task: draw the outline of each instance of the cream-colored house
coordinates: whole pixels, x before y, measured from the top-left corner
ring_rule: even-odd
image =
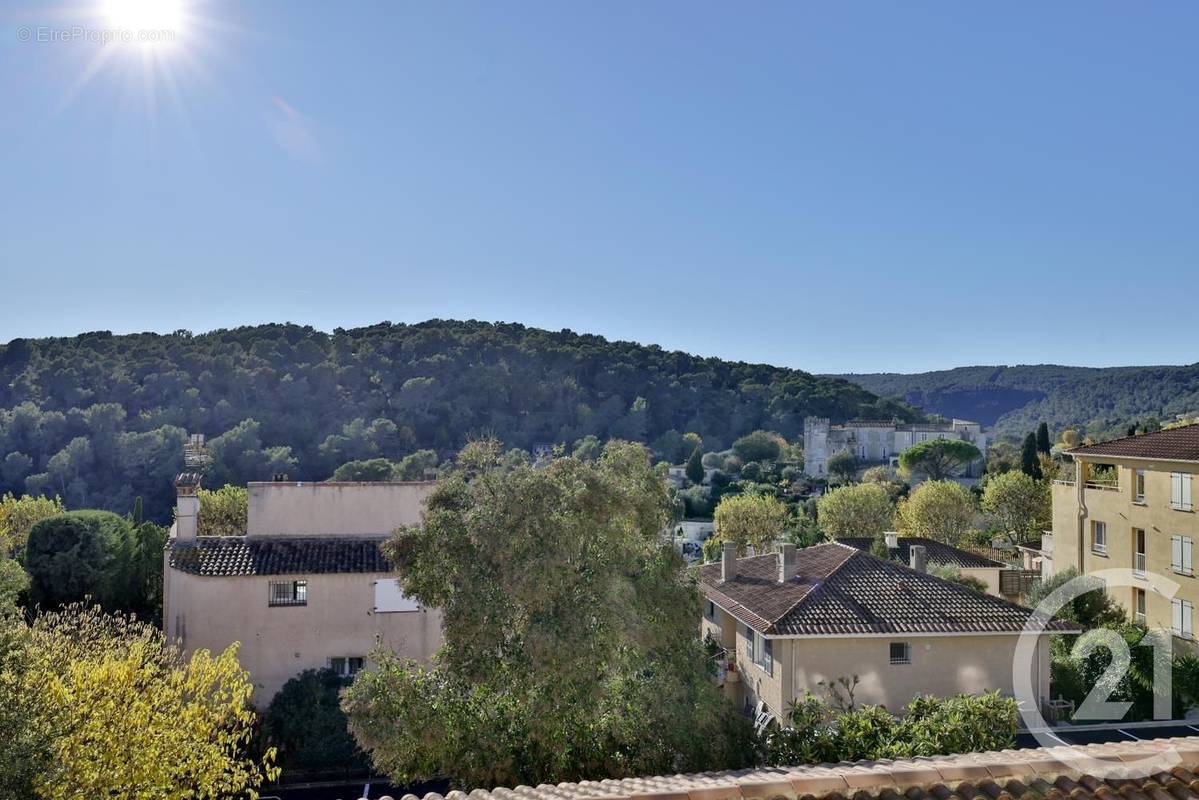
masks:
[[[255,703],[266,704],[289,678],[308,668],[329,668],[349,676],[366,666],[376,642],[414,659],[426,662],[442,641],[440,611],[424,608],[405,596],[379,546],[399,526],[420,523],[431,483],[250,483],[246,535],[221,537],[197,536],[199,476],[185,473],[177,481],[177,517],[164,559],[164,629],[169,639],[180,641],[185,651],[218,651],[240,642],[239,660],[255,685]]]
[[[935,577],[924,571],[924,549],[912,547],[915,569],[833,541],[796,551],[793,545],[782,545],[780,553],[737,559],[732,545],[726,545],[721,562],[700,566],[697,577],[706,602],[700,630],[725,649],[727,669],[721,671],[726,696],[749,711],[761,701],[776,720],[785,721],[788,707],[807,691],[826,698],[825,683],[857,675],[856,703],[881,704],[897,712],[917,694],[944,696],[998,690],[1014,696],[1018,670],[1026,669],[1037,703],[1049,699],[1049,634],[1077,630],[1065,623],[1053,622],[1037,637],[1031,659],[1023,667],[1015,665],[1017,643],[1032,612],[1013,603]]]
[[[1196,582],[1193,549],[1199,537],[1199,520],[1193,500],[1195,474],[1199,472],[1199,425],[1190,425],[1076,448],[1068,452],[1075,462],[1075,478],[1055,481],[1052,490],[1053,520],[1053,568],[1056,572],[1073,566],[1086,575],[1101,570],[1122,568],[1134,572],[1133,586],[1117,586],[1109,582],[1108,592],[1126,608],[1131,618],[1173,631],[1181,642],[1193,647],[1196,626],[1195,609],[1199,602],[1199,586]],[[1161,576],[1178,585],[1172,598],[1156,589],[1150,576]]]

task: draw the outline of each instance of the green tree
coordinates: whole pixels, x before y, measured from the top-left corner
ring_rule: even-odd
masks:
[[[399,480],[410,481],[419,481],[426,480],[429,472],[434,470],[439,463],[437,453],[430,449],[424,449],[405,456],[400,462],[396,470],[396,476]]]
[[[276,748],[280,768],[285,772],[290,769],[313,770],[355,770],[369,768],[369,759],[357,746],[349,732],[347,718],[341,707],[341,692],[350,682],[329,669],[315,670],[309,669],[287,681],[271,701],[262,719],[262,732],[267,742]]]
[[[697,485],[702,484],[705,472],[702,462],[702,446],[696,446],[692,451],[686,463],[685,473],[688,480]]]
[[[1037,437],[1035,433],[1029,433],[1025,438],[1021,455],[1021,469],[1023,473],[1034,479],[1039,480],[1043,477],[1038,456],[1037,443]]]
[[[859,536],[876,536],[888,529],[894,516],[895,507],[887,491],[878,483],[862,483],[832,489],[823,495],[817,503],[817,519],[822,533],[830,539]]]
[[[1051,451],[1051,441],[1047,422],[1042,421],[1038,426],[1036,433],[1037,448],[1038,452],[1048,455]]]
[[[472,443],[459,455],[459,468],[442,478],[429,498],[423,527],[401,529],[385,548],[408,592],[424,605],[442,608],[445,642],[434,667],[426,669],[383,648],[371,654],[379,668],[358,674],[343,700],[355,737],[377,767],[400,783],[445,776],[458,788],[564,781],[586,777],[650,774],[667,770],[717,769],[745,764],[753,748],[747,726],[708,679],[695,623],[701,601],[678,553],[660,534],[671,516],[666,484],[650,466],[646,447],[625,442],[610,442],[597,462],[557,457],[541,468],[498,469],[498,441]]]
[[[1051,502],[1047,485],[1030,477],[1021,471],[1011,471],[987,477],[981,501],[982,509],[989,513],[1003,533],[1015,532],[1020,539],[1035,535],[1051,526]]]
[[[746,493],[724,496],[714,511],[715,538],[722,542],[735,542],[739,553],[745,553],[751,545],[759,555],[767,552],[775,541],[783,537],[790,515],[788,507],[772,495]]]
[[[739,438],[734,441],[732,448],[737,457],[744,463],[755,461],[776,461],[780,454],[782,444],[779,435],[765,430],[756,430],[751,433]]]
[[[50,498],[29,495],[17,497],[9,493],[0,497],[0,552],[18,555],[23,551],[30,531],[35,523],[41,520],[64,512],[65,508],[58,497]]]
[[[588,435],[574,442],[573,457],[583,460],[590,461],[597,459],[600,455],[602,451],[602,444],[596,435]]]
[[[71,511],[37,521],[29,534],[23,563],[30,576],[30,599],[33,604],[44,609],[55,609],[89,597],[109,611],[128,611],[136,599],[133,564],[135,546],[131,525],[126,519],[110,512],[96,511]]]
[[[201,649],[185,660],[156,628],[124,617],[107,615],[93,607],[72,606],[40,615],[31,627],[11,617],[0,632],[0,717],[6,738],[0,759],[0,787],[5,797],[68,800],[84,797],[219,799],[250,793],[275,774],[271,751],[259,762],[245,754],[255,719],[250,700],[252,685],[236,660],[236,644],[216,657]]]
[[[900,467],[909,473],[921,473],[934,481],[944,480],[957,474],[960,470],[971,462],[981,457],[981,452],[973,443],[955,439],[932,439],[916,443],[902,452],[899,458]]]
[[[894,522],[899,531],[909,535],[930,538],[951,545],[958,545],[973,527],[976,515],[974,499],[970,491],[954,481],[929,481],[919,484],[908,497],[900,501]]]
[[[197,521],[197,534],[201,536],[237,536],[246,534],[248,523],[248,490],[244,487],[227,484],[216,490],[200,489],[197,493],[200,503],[200,509]]]
[[[848,483],[853,479],[857,468],[857,459],[849,450],[842,450],[830,456],[827,461],[826,466],[829,475],[841,483]]]
[[[341,465],[334,472],[330,479],[332,481],[370,482],[390,481],[394,479],[397,465],[385,458],[375,458],[373,459],[351,461]]]

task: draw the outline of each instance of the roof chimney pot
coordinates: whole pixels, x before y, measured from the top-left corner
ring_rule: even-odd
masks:
[[[912,545],[910,548],[910,565],[913,570],[923,573],[927,573],[927,566],[926,549],[924,545]]]
[[[798,574],[798,551],[796,547],[793,543],[782,543],[779,548],[779,583],[786,583]]]

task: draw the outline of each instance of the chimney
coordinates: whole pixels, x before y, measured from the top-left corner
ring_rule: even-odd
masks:
[[[923,573],[927,572],[926,548],[922,545],[912,545],[910,548],[910,565],[913,570]]]
[[[885,544],[888,550],[893,550],[898,548],[898,540],[899,536],[898,532],[892,531],[886,531],[884,534]]]
[[[176,479],[175,484],[177,492],[177,498],[175,527],[175,536],[177,540],[194,540],[197,535],[197,528],[200,504],[197,492],[200,487],[200,473],[181,473]]]
[[[797,549],[795,545],[791,543],[782,543],[779,548],[779,583],[786,583],[798,574],[798,566]]]
[[[722,544],[721,557],[721,581],[729,581],[736,577],[736,544],[732,542],[725,542]]]

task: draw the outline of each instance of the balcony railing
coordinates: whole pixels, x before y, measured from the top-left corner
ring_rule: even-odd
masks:
[[[1051,482],[1055,485],[1068,486],[1072,487],[1075,486],[1075,481],[1072,479],[1056,479]]]
[[[1117,481],[1087,481],[1084,488],[1105,491],[1117,491],[1121,490]]]
[[[1144,576],[1146,569],[1146,553],[1134,553],[1133,571],[1135,575]]]

